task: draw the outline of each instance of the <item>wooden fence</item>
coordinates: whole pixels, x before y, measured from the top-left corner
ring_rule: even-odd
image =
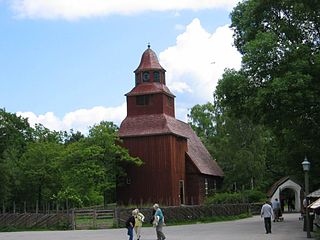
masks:
[[[202,218],[210,217],[215,216],[234,216],[239,215],[245,213],[251,213],[251,204],[215,204],[213,205],[204,206],[200,205],[195,205],[191,206],[191,205],[171,207],[161,207],[165,217],[167,223],[174,222],[182,222],[186,220],[194,220]],[[131,213],[133,209],[127,209],[123,208],[121,209],[117,208],[116,212],[118,224],[120,226],[124,226],[125,221]],[[142,208],[138,209],[145,215],[146,222],[148,223],[152,216],[152,207],[148,208]]]
[[[108,228],[117,227],[117,221],[115,221],[115,211],[113,210],[101,210],[91,209],[87,209],[85,210],[72,210],[71,217],[71,225],[73,230],[82,229],[103,229]]]
[[[123,208],[116,208],[111,210],[83,209],[75,209],[65,212],[47,214],[41,213],[4,213],[0,214],[0,228],[7,227],[12,227],[29,228],[33,227],[38,228],[60,228],[77,230],[78,229],[97,229],[117,227],[124,227],[125,221],[131,214],[133,209]],[[250,204],[214,204],[216,205],[204,206],[188,206],[166,207],[161,207],[164,213],[165,217],[167,223],[198,219],[215,216],[233,216],[250,212],[254,214],[258,214],[261,208],[261,204],[254,205]],[[152,216],[152,207],[148,208],[140,208],[140,210],[145,216],[145,222],[148,223]]]
[[[61,228],[67,228],[70,221],[68,215],[64,214],[46,214],[24,213],[3,213],[5,214],[0,214],[0,227],[2,228],[6,227],[23,228],[48,228],[52,227]]]

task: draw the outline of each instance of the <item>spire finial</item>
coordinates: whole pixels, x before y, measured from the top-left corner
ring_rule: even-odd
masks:
[[[150,42],[148,42],[148,46],[147,44],[148,49],[150,49]]]

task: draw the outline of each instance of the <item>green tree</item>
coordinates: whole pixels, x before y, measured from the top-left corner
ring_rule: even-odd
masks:
[[[103,196],[101,193],[101,185],[105,184],[108,173],[102,163],[104,149],[98,146],[89,144],[84,140],[76,142],[67,145],[61,165],[63,173],[61,180],[63,186],[57,194],[65,197],[65,200],[77,197],[80,200],[74,203],[86,205],[85,206],[102,203]]]
[[[0,202],[15,202],[17,207],[22,209],[25,200],[29,206],[38,202],[40,207],[45,203],[53,200],[68,207],[75,206],[86,206],[94,204],[102,204],[106,193],[113,195],[108,198],[114,200],[114,196],[117,180],[126,175],[125,168],[126,164],[141,165],[142,161],[129,155],[127,150],[120,146],[120,140],[117,135],[118,127],[111,122],[103,122],[92,127],[87,136],[79,132],[69,131],[71,133],[52,131],[40,124],[30,127],[27,120],[0,108],[0,181],[2,185],[0,189]]]
[[[240,118],[244,116],[249,118],[256,124],[261,124],[270,129],[273,135],[272,142],[277,145],[277,149],[272,148],[276,159],[281,162],[282,166],[287,166],[285,173],[302,177],[301,162],[306,154],[312,163],[312,175],[320,171],[320,164],[318,160],[320,156],[320,150],[318,142],[320,135],[320,83],[319,79],[320,73],[320,20],[319,16],[320,2],[315,0],[305,1],[284,0],[274,1],[247,0],[238,4],[231,14],[232,22],[231,26],[234,30],[234,41],[237,48],[243,55],[243,68],[239,71],[227,71],[219,83],[215,95],[216,99],[224,109],[228,109],[229,113]],[[314,184],[320,184],[319,180],[312,178]],[[268,163],[272,158],[268,156]]]
[[[47,202],[51,200],[52,195],[56,193],[60,188],[60,179],[61,175],[59,163],[63,153],[63,145],[59,143],[53,142],[37,141],[39,142],[35,142],[29,143],[25,152],[22,156],[19,162],[19,170],[21,171],[19,179],[21,179],[19,187],[20,191],[18,192],[19,194],[16,198],[17,200],[24,201],[28,200],[30,202],[35,203],[37,200],[40,206],[43,202]]]
[[[93,204],[102,204],[105,196],[105,191],[111,194],[115,194],[117,179],[125,175],[125,164],[141,165],[142,163],[140,159],[131,157],[126,149],[122,148],[118,143],[120,141],[117,135],[118,128],[113,123],[107,122],[101,122],[101,123],[90,128],[88,136],[77,141],[67,144],[65,152],[65,157],[62,163],[64,174],[62,179],[63,187],[58,194],[67,198],[79,199],[78,204],[88,205]]]
[[[28,123],[27,119],[25,119],[16,115],[5,111],[5,109],[0,109],[0,181],[1,185],[0,192],[0,201],[3,202],[7,201],[11,198],[15,191],[15,182],[18,181],[18,172],[16,163],[21,156],[25,150],[28,142],[32,141],[32,129]]]
[[[214,105],[212,103],[208,102],[208,103],[201,105],[198,104],[192,107],[189,114],[188,115],[188,120],[193,129],[203,142],[205,142],[211,137],[215,134],[215,124],[216,120],[215,109]]]
[[[104,149],[103,156],[103,164],[105,169],[108,174],[106,177],[106,183],[104,187],[105,193],[112,196],[105,196],[106,198],[115,200],[115,192],[118,181],[127,175],[125,170],[127,165],[134,165],[139,166],[143,164],[142,160],[138,158],[130,156],[127,149],[124,148],[120,145],[121,141],[118,136],[118,127],[111,122],[102,121],[101,123],[92,127],[89,131],[88,142],[96,145]]]
[[[268,138],[267,132],[260,126],[256,126],[247,118],[240,119],[231,117],[225,112],[221,112],[222,109],[210,103],[202,105],[197,105],[192,108],[189,115],[189,122],[205,144],[210,153],[214,156],[224,171],[225,175],[224,184],[227,189],[231,189],[234,183],[241,188],[243,187],[247,189],[252,187],[251,184],[254,180],[254,187],[261,187],[264,179],[266,167],[265,163]]]

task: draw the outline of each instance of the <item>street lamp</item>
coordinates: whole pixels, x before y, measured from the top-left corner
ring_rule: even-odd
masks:
[[[310,219],[309,210],[308,208],[309,202],[307,197],[309,193],[309,178],[308,174],[310,170],[310,162],[308,161],[306,155],[305,158],[303,162],[302,161],[303,170],[305,174],[305,189],[306,207],[306,224],[307,238],[311,238],[310,227]]]

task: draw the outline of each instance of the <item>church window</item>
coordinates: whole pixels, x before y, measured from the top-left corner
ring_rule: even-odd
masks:
[[[154,82],[160,82],[160,75],[158,71],[155,71],[154,74],[153,72]]]
[[[148,72],[143,72],[143,82],[149,82],[150,78],[150,73]]]
[[[136,96],[136,105],[149,105],[150,96],[148,95],[139,95],[141,96]]]

